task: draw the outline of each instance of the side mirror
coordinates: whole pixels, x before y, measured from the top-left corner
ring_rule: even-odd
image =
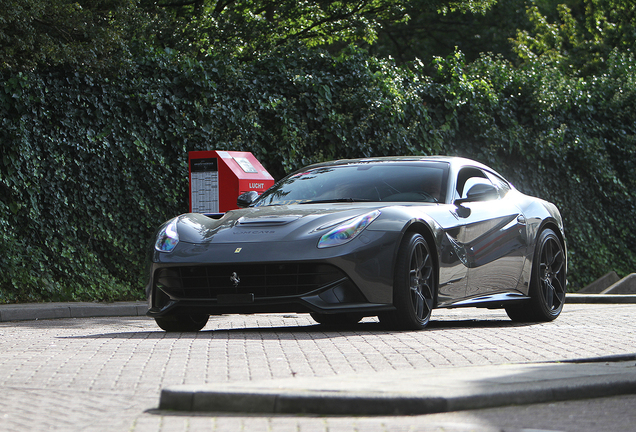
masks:
[[[460,205],[465,202],[486,201],[497,199],[498,195],[497,189],[494,185],[490,184],[483,183],[479,183],[472,186],[467,193],[465,198],[455,200],[454,205]]]
[[[237,203],[238,207],[243,208],[249,207],[252,203],[254,203],[259,196],[259,194],[255,191],[247,191],[249,192],[245,192],[238,196],[237,201]]]

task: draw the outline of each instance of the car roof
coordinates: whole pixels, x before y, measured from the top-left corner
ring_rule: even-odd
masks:
[[[485,165],[473,160],[461,157],[451,156],[387,156],[383,157],[358,158],[354,159],[343,159],[319,163],[313,164],[308,166],[303,169],[333,166],[350,165],[366,163],[399,162],[445,162],[456,168],[467,165],[485,169],[494,172],[492,169]]]

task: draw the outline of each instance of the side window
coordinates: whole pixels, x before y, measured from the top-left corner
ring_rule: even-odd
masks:
[[[488,172],[487,174],[493,185],[497,188],[499,193],[499,197],[502,198],[511,190],[511,186],[507,181],[502,178],[498,176]]]
[[[476,168],[464,168],[458,173],[457,187],[457,191],[458,195],[462,198],[466,198],[466,195],[470,188],[476,184],[488,184],[492,185],[492,183],[484,171]]]

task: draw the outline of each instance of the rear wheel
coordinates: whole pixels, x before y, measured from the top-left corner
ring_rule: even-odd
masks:
[[[396,310],[379,316],[381,322],[392,328],[416,330],[422,329],[428,324],[434,304],[436,276],[435,265],[428,245],[422,235],[415,233],[411,233],[404,238],[399,250],[396,264],[394,280],[394,304]]]
[[[328,326],[347,326],[357,324],[363,317],[362,315],[354,313],[326,314],[312,312],[310,315],[315,321],[321,324]]]
[[[208,321],[210,315],[204,314],[180,313],[176,314],[159,317],[154,318],[158,326],[166,332],[196,332],[204,328]]]
[[[561,312],[565,301],[566,271],[566,259],[564,250],[561,241],[552,229],[546,229],[540,233],[535,250],[529,292],[531,300],[527,303],[506,308],[506,312],[513,321],[526,322],[533,322],[550,321],[556,319]]]

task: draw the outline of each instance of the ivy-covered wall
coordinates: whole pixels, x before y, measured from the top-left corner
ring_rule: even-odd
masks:
[[[571,291],[614,269],[623,275],[636,269],[635,208],[635,176],[636,88],[633,57],[613,56],[609,74],[585,80],[568,78],[545,64],[516,69],[501,59],[485,57],[467,66],[459,52],[435,63],[436,76],[428,77],[423,66],[403,69],[353,50],[335,58],[319,50],[287,49],[246,64],[225,58],[194,61],[166,52],[149,55],[115,77],[81,74],[61,69],[1,76],[0,105],[0,241],[4,248],[0,256],[0,303],[59,300],[115,300],[143,298],[145,253],[156,226],[172,216],[187,211],[187,151],[213,149],[252,151],[276,179],[301,165],[334,158],[408,154],[455,154],[475,158],[496,168],[523,191],[557,203],[565,217],[569,246]]]

